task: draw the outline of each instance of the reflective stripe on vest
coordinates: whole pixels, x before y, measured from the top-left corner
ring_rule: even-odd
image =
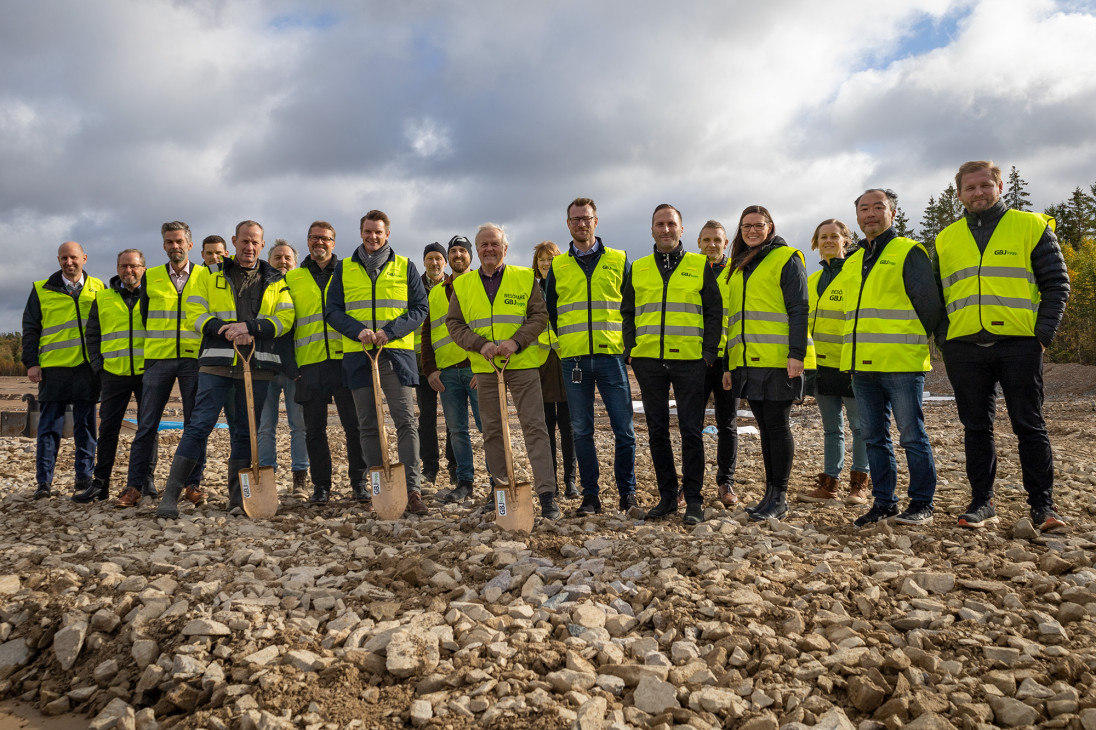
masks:
[[[493,302],[488,298],[478,270],[462,275],[454,281],[454,296],[458,297],[462,313],[469,328],[489,340],[497,343],[510,338],[525,322],[529,299],[534,283],[534,271],[530,268],[507,265],[503,270],[502,279]],[[546,361],[547,353],[542,347],[530,346],[511,356],[508,369],[525,369],[538,368]],[[490,364],[477,352],[468,351],[473,371],[479,373],[493,372]],[[494,364],[501,366],[503,361],[497,357]]]
[[[309,269],[302,267],[288,271],[285,279],[289,288],[295,311],[294,337],[294,350],[297,366],[301,366],[323,362],[327,360],[341,360],[343,355],[343,338],[336,330],[326,323],[324,314],[326,303],[327,290],[330,285],[330,277],[322,292]]]
[[[830,281],[825,290],[819,293],[817,284],[823,272],[819,271],[807,278],[810,297],[809,332],[814,345],[816,360],[816,367],[840,368],[841,353],[844,340],[844,318],[843,288],[845,280],[840,272]]]
[[[873,372],[922,372],[931,370],[928,337],[906,293],[903,272],[906,258],[915,247],[925,250],[921,244],[907,238],[897,237],[888,242],[867,277],[863,280],[864,249],[858,250],[847,259],[842,269],[845,307],[844,341],[841,358],[841,370]]]
[[[186,298],[193,293],[197,271],[205,268],[192,263],[190,273],[181,293],[177,291],[168,271],[169,264],[147,269],[145,277],[145,293],[148,299],[148,311],[145,323],[145,359],[156,359],[197,358],[202,336],[185,317]]]
[[[38,345],[38,363],[40,367],[74,367],[89,362],[86,346],[86,327],[89,314],[97,292],[105,287],[99,279],[85,275],[85,282],[76,300],[69,294],[45,289],[46,280],[35,282],[34,287],[37,293],[41,311],[41,332]]]
[[[769,251],[747,278],[740,269],[727,267],[731,277],[720,277],[727,282],[723,289],[725,307],[730,313],[726,321],[728,368],[747,367],[787,368],[789,353],[789,323],[780,282],[782,269],[793,256],[802,257],[801,251],[788,246],[780,246]]]
[[[215,271],[202,267],[192,273],[192,277],[197,274],[194,291],[186,297],[187,318],[199,332],[210,319],[219,319],[227,323],[238,322],[234,291],[231,283],[220,268]],[[273,327],[275,338],[285,335],[294,326],[295,314],[294,305],[284,280],[279,279],[264,286],[257,319],[269,321]],[[203,338],[199,359],[202,365],[234,365],[238,362],[235,350],[222,339]],[[273,340],[256,340],[257,348],[253,356],[253,362],[268,369],[280,370],[281,358],[273,349]]]
[[[1049,225],[1054,231],[1055,220],[1043,214],[1008,210],[999,221],[984,250],[980,253],[964,217],[943,230],[936,239],[936,247],[948,319],[948,340],[982,331],[1004,336],[1033,336],[1040,295],[1031,266],[1031,253]]]
[[[362,265],[350,259],[345,259],[341,267],[345,309],[349,316],[375,331],[382,328],[408,311],[408,288],[407,283],[408,259],[398,255],[383,266],[377,275],[376,287]],[[390,339],[384,347],[391,349],[414,350],[414,335],[412,331],[399,339]],[[344,351],[362,351],[361,341],[343,336]]]
[[[132,308],[127,305],[121,293],[111,288],[106,288],[96,294],[96,308],[101,336],[99,348],[104,370],[117,376],[130,376],[142,374],[144,370],[144,357],[145,333],[142,326],[139,304],[135,302]]]
[[[440,284],[431,289],[429,296],[429,323],[432,347],[434,352],[436,366],[440,370],[455,365],[469,358],[469,354],[464,350],[454,343],[448,331],[445,321],[449,308],[450,300],[446,295],[444,284]]]
[[[695,360],[703,358],[703,343],[704,325],[701,293],[707,258],[697,253],[685,253],[668,279],[664,279],[653,254],[644,257],[633,263],[631,280],[635,293],[635,313],[636,343],[630,356],[674,360]]]
[[[576,357],[592,354],[622,354],[624,350],[620,300],[627,257],[625,252],[604,247],[598,262],[589,278],[570,252],[553,258],[552,269],[557,298],[556,334],[559,339],[559,357]]]

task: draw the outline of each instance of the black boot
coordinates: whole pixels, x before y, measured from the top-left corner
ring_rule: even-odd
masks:
[[[562,514],[556,502],[556,496],[554,492],[550,492],[538,495],[541,507],[541,514],[544,519],[549,520],[557,520],[561,518]]]
[[[315,505],[323,505],[328,503],[330,498],[330,488],[318,485],[314,487],[309,503]]]
[[[763,503],[749,515],[750,520],[758,522],[774,518],[778,520],[782,519],[787,513],[788,509],[786,501],[787,487],[785,486],[781,487],[773,486],[770,492],[770,498],[767,504]]]
[[[240,470],[249,468],[251,465],[251,459],[230,459],[228,462],[228,494],[229,498],[228,509],[230,513],[237,509],[242,510],[243,506],[239,474]]]
[[[109,483],[96,478],[94,478],[86,489],[72,496],[72,501],[79,503],[89,503],[96,500],[107,500],[109,493]]]
[[[772,498],[773,489],[772,484],[767,482],[766,485],[766,491],[762,499],[757,505],[752,506],[748,506],[744,509],[751,518],[756,512],[767,508]]]
[[[360,479],[352,484],[352,490],[353,498],[359,502],[371,502],[372,499],[369,487],[369,473],[365,472]]]
[[[565,484],[564,497],[568,499],[580,498],[581,494],[576,484],[574,477],[565,477]]]
[[[156,512],[159,517],[174,519],[178,518],[178,500],[186,480],[197,465],[198,461],[176,455],[173,460],[171,468],[161,501],[157,508]]]
[[[676,489],[671,493],[664,493],[660,495],[660,502],[646,513],[646,517],[650,519],[656,519],[665,517],[678,511],[678,506],[677,491]]]

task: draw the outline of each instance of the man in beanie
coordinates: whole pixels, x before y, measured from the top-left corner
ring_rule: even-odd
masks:
[[[419,383],[416,389],[416,398],[419,411],[419,450],[423,481],[434,483],[440,468],[437,423],[437,410],[438,402],[437,393],[426,380],[423,368],[421,333],[421,328],[415,331],[415,349],[419,370]],[[445,281],[445,269],[447,257],[446,249],[439,242],[432,242],[425,247],[423,257],[424,272],[421,277],[422,282],[427,294],[437,285]],[[451,488],[455,483],[455,461],[447,432],[446,439],[446,454]]]

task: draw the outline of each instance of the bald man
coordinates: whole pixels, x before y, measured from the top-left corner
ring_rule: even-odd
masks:
[[[90,364],[86,338],[86,323],[97,292],[104,288],[103,282],[83,272],[88,257],[79,243],[70,241],[60,245],[57,258],[61,268],[47,279],[35,282],[25,308],[22,327],[22,359],[32,383],[38,384],[40,408],[37,439],[35,500],[50,497],[56,459],[67,406],[72,405],[75,448],[75,492],[85,491],[91,482],[96,446],[95,407],[99,394],[99,381]]]

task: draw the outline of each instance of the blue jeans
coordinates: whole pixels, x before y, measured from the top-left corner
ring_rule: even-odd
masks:
[[[635,472],[635,436],[633,424],[633,410],[630,384],[623,355],[588,355],[583,357],[562,359],[563,373],[571,419],[583,496],[595,496],[599,494],[599,463],[594,438],[594,406],[595,386],[608,413],[615,440],[614,473],[619,495],[634,494],[636,485]],[[572,374],[577,365],[581,370],[581,383],[573,382]]]
[[[875,504],[883,506],[896,505],[897,466],[890,434],[890,415],[892,411],[906,457],[909,474],[908,494],[911,502],[933,502],[937,478],[932,450],[924,425],[922,405],[924,373],[920,372],[855,372],[852,377],[853,389],[859,410],[860,429],[866,444]]]
[[[470,367],[449,367],[440,370],[440,377],[445,390],[439,394],[446,424],[449,432],[456,464],[457,477],[459,481],[472,481],[474,477],[474,457],[469,430],[468,412],[470,404],[477,429],[482,431],[477,392],[470,386],[474,373]]]
[[[41,401],[37,430],[36,480],[39,485],[51,486],[53,480],[57,456],[62,435],[65,414],[69,401]],[[95,401],[81,400],[71,402],[73,413],[73,429],[75,452],[75,479],[86,480],[92,477],[96,447],[96,438]]]
[[[242,380],[200,372],[198,380],[198,396],[190,419],[186,424],[175,455],[197,461],[205,452],[206,445],[227,398],[234,397],[237,418],[230,424],[230,460],[251,460],[250,438],[247,417],[246,391]],[[269,381],[253,379],[254,417],[260,420]]]
[[[305,471],[309,469],[309,462],[306,444],[306,436],[302,406],[295,401],[295,380],[281,373],[268,385],[266,400],[262,410],[262,419],[259,426],[257,437],[260,466],[277,467],[276,431],[279,420],[279,399],[281,392],[285,393],[287,419],[290,429],[290,444],[291,468],[293,472]]]
[[[852,470],[862,472],[869,471],[866,447],[861,432],[856,398],[827,395],[815,395],[820,413],[824,432],[824,474],[837,479],[843,471],[845,456],[844,420],[842,410],[842,403],[847,412],[849,424],[852,435]]]
[[[196,358],[146,360],[146,368],[142,378],[142,398],[138,408],[138,426],[130,450],[126,487],[134,487],[140,490],[145,485],[148,474],[154,469],[153,452],[158,449],[158,431],[162,416],[176,382],[178,382],[183,408],[184,424],[190,422],[197,397],[199,374],[199,366]],[[201,481],[204,473],[206,444],[202,443],[198,464],[187,481],[187,486],[197,486]]]

